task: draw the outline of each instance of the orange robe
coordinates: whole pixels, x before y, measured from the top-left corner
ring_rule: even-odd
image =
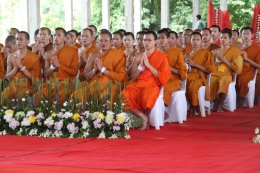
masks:
[[[81,48],[82,47],[81,44],[80,44],[76,42],[76,44],[74,46],[77,48]]]
[[[124,97],[126,104],[125,110],[130,110],[138,110],[137,109],[143,112],[147,110],[151,110],[153,107],[159,95],[161,87],[166,85],[171,75],[171,74],[167,57],[167,55],[157,50],[155,50],[148,58],[150,63],[154,68],[158,70],[158,77],[154,76],[147,67],[145,70],[141,72],[136,81],[133,82],[128,84],[123,92]]]
[[[90,47],[85,50],[85,55],[87,59],[92,53],[99,51],[98,50],[98,49],[96,45],[94,44],[92,44],[91,47]],[[79,69],[80,71],[79,78],[82,82],[85,78],[84,75],[84,70],[86,63],[83,59],[82,61],[81,59]]]
[[[217,66],[217,70],[211,75],[210,88],[211,96],[211,100],[215,100],[216,96],[221,93],[227,94],[229,85],[232,81],[232,72],[234,72],[237,74],[240,74],[242,70],[243,64],[243,59],[241,55],[242,54],[241,50],[235,47],[231,46],[231,47],[223,52],[224,57],[230,62],[232,67],[235,70],[233,71],[228,66],[223,63],[221,63]]]
[[[4,78],[5,74],[5,70],[4,61],[4,56],[3,58],[2,54],[0,54],[0,80]]]
[[[72,85],[72,83],[77,75],[79,64],[78,52],[76,48],[68,46],[65,46],[57,52],[56,55],[59,61],[59,67],[54,70],[53,72],[42,86],[41,91],[38,95],[40,97],[42,96],[50,100],[59,102],[59,104],[62,104],[67,98],[68,100],[70,95],[74,89]]]
[[[164,101],[166,105],[169,105],[171,100],[171,96],[173,92],[179,90],[180,88],[180,84],[181,80],[185,80],[187,76],[187,71],[186,66],[184,60],[183,54],[178,48],[172,47],[166,52],[167,54],[167,55],[170,67],[172,67],[178,70],[179,71],[179,75],[171,73],[170,79],[169,80],[167,84],[165,85],[164,90]]]
[[[200,87],[202,86],[206,86],[206,92],[209,93],[209,89],[207,85],[206,76],[207,75],[203,72],[197,69],[198,68],[190,67],[192,68],[188,71],[187,84],[186,91],[187,99],[190,103],[193,106],[197,106],[199,105],[198,96],[198,92]],[[215,71],[215,67],[214,60],[213,56],[209,50],[202,48],[201,47],[194,55],[193,54],[191,58],[194,62],[195,63],[202,66],[211,73],[214,71]],[[206,99],[210,99],[208,97],[208,94],[206,94]]]
[[[102,98],[109,95],[112,101],[117,91],[120,92],[116,89],[119,89],[120,91],[120,87],[117,88],[116,85],[123,81],[126,71],[125,67],[126,59],[122,52],[116,49],[112,48],[109,51],[102,55],[98,57],[98,58],[102,60],[103,64],[103,68],[104,67],[109,71],[109,75],[108,76],[104,74],[99,73],[93,76],[89,81],[85,82],[81,82],[79,88],[76,89],[72,96],[73,97],[77,100],[84,102],[88,99],[90,95],[95,97],[94,98],[98,97]],[[92,65],[94,68],[94,63]]]
[[[183,53],[184,55],[189,54],[192,50],[192,46],[189,42],[189,45],[188,43],[184,49],[183,48]]]
[[[237,82],[238,95],[241,97],[245,97],[249,90],[248,86],[248,82],[253,79],[254,75],[256,69],[251,65],[248,62],[244,61],[243,62],[243,67],[242,71],[240,75],[238,75]],[[243,49],[243,51],[247,52],[248,58],[257,63],[258,64],[260,64],[260,47],[256,45],[252,45],[247,48]]]
[[[39,57],[34,53],[30,51],[29,50],[23,59],[22,58],[22,63],[25,67],[31,74],[33,78],[33,80],[31,80],[25,76],[25,74],[19,70],[16,73],[11,80],[7,88],[5,88],[2,94],[3,94],[3,98],[2,96],[3,101],[9,101],[13,98],[20,98],[24,96],[25,96],[27,91],[30,92],[27,94],[31,94],[35,92],[37,88],[33,88],[35,83],[33,83],[41,77],[40,65],[41,66],[39,59]]]

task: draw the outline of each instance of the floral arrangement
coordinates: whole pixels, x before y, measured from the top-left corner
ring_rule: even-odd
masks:
[[[256,127],[255,132],[255,137],[253,137],[253,142],[256,143],[260,143],[260,126],[258,127]]]
[[[104,138],[130,138],[128,132],[131,123],[129,114],[124,111],[124,104],[121,99],[119,94],[113,99],[108,96],[95,98],[94,96],[90,96],[86,102],[84,102],[73,99],[66,98],[66,101],[62,104],[57,101],[52,102],[50,98],[42,98],[36,103],[35,98],[28,92],[21,98],[10,98],[7,104],[1,101],[0,112],[0,135],[5,135],[10,134],[31,136],[50,137],[58,137],[81,138],[91,137]]]

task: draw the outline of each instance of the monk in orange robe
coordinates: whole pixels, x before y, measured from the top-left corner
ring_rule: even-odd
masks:
[[[210,29],[212,32],[212,38],[211,42],[214,44],[218,45],[219,47],[221,45],[220,40],[220,32],[221,30],[219,26],[217,25],[212,25],[210,28]]]
[[[252,44],[253,31],[251,27],[245,27],[241,29],[243,44],[242,49],[243,53],[243,57],[244,61],[243,62],[243,66],[242,73],[239,75],[238,76],[237,80],[238,100],[238,106],[241,107],[242,107],[244,100],[244,98],[247,94],[249,90],[248,86],[248,82],[253,79],[255,73],[255,69],[256,70],[260,68],[260,47],[255,44]]]
[[[121,32],[120,31],[116,31],[114,32],[113,32],[112,36],[112,40],[113,48],[117,49],[123,52],[125,51],[125,48],[123,44],[123,36]]]
[[[86,28],[84,29],[83,29],[81,33],[81,38],[82,46],[83,47],[79,48],[79,52],[80,64],[79,68],[80,72],[79,73],[79,77],[80,81],[81,81],[85,80],[84,73],[84,69],[87,62],[89,56],[93,53],[99,51],[95,43],[94,45],[93,34],[92,29]]]
[[[75,30],[73,29],[67,32],[71,34],[71,44],[70,42],[71,46],[77,47],[75,48],[80,48],[81,46],[77,41],[77,39],[79,35],[79,33]]]
[[[126,58],[126,70],[127,72],[124,79],[125,84],[129,82],[127,81],[131,79],[131,73],[132,69],[135,56],[137,56],[137,50],[134,49],[134,43],[135,39],[134,38],[134,34],[130,32],[126,32],[123,37],[123,43],[125,48],[124,55]]]
[[[190,29],[185,29],[183,32],[183,36],[182,34],[183,40],[183,53],[184,55],[189,54],[192,50],[191,39],[191,35],[193,31]]]
[[[239,31],[237,30],[232,30],[232,46],[236,47],[240,49],[241,49],[242,45],[242,42],[240,36],[239,38],[240,34],[239,36]]]
[[[187,87],[186,91],[187,99],[190,103],[190,116],[194,116],[195,115],[195,111],[198,111],[199,107],[198,94],[199,89],[202,85],[206,87],[206,99],[210,99],[208,97],[209,90],[206,79],[206,75],[213,72],[215,69],[214,59],[212,54],[211,54],[209,50],[202,48],[201,49],[202,41],[202,37],[200,33],[198,32],[193,32],[191,36],[191,41],[193,49],[191,53],[188,55],[186,55],[185,60],[189,67],[188,75],[187,80]]]
[[[80,88],[77,88],[73,94],[74,99],[84,103],[87,101],[90,96],[92,96],[96,99],[101,99],[105,97],[110,96],[112,103],[116,92],[120,92],[116,89],[121,89],[116,87],[116,84],[122,82],[126,73],[125,66],[126,61],[122,51],[116,50],[118,49],[111,48],[112,44],[112,34],[108,31],[104,30],[99,33],[98,39],[100,50],[89,57],[86,65],[84,71],[86,82],[81,82]],[[88,85],[88,87],[85,86]]]
[[[232,73],[240,74],[242,70],[243,63],[243,59],[241,55],[242,53],[239,49],[230,45],[231,41],[232,34],[230,29],[225,29],[221,31],[221,37],[220,35],[221,43],[221,48],[219,51],[215,52],[216,59],[218,64],[217,63],[217,68],[216,72],[212,73],[211,78],[210,84],[211,100],[214,100],[214,111],[218,111],[219,112],[223,111],[222,108],[224,100],[225,100],[228,89],[229,84],[232,82]]]
[[[205,28],[201,30],[202,40],[202,47],[209,50],[209,51],[213,51],[220,48],[221,47],[216,44],[212,43],[211,42],[212,37],[211,34],[212,36],[212,31],[208,28]]]
[[[135,58],[134,64],[132,69],[131,78],[133,82],[128,84],[123,92],[124,97],[125,99],[126,105],[125,109],[131,111],[135,115],[141,118],[143,121],[142,127],[140,129],[142,130],[148,128],[148,116],[147,112],[152,109],[159,95],[161,87],[167,84],[171,74],[166,54],[156,50],[155,46],[157,37],[156,33],[152,31],[147,31],[144,35],[144,40],[143,38],[145,48],[145,52],[141,58]]]
[[[34,92],[33,89],[33,84],[34,80],[36,80],[40,78],[40,62],[38,56],[32,52],[27,49],[27,46],[29,42],[29,35],[28,33],[24,31],[20,31],[16,36],[17,44],[18,51],[15,53],[10,55],[10,60],[12,63],[12,70],[8,73],[6,75],[6,79],[10,80],[10,83],[7,88],[5,88],[2,94],[2,99],[5,103],[8,99],[13,98],[20,98],[26,95],[26,91],[28,94],[32,94]]]
[[[45,60],[45,65],[44,76],[47,82],[42,85],[41,90],[37,95],[38,99],[42,97],[58,102],[57,104],[61,104],[67,99],[69,99],[70,95],[74,89],[72,86],[72,84],[78,72],[79,63],[78,52],[75,47],[65,46],[64,42],[66,35],[66,31],[62,28],[56,28],[53,42],[54,48],[53,50],[47,52],[44,58]]]
[[[169,44],[170,47],[174,47],[179,49],[182,50],[182,48],[178,43],[178,34],[174,31],[170,31]]]
[[[145,33],[145,31],[139,31],[138,33],[137,31],[136,37],[135,50],[137,50],[137,53],[143,53],[145,50],[143,42],[143,38]]]
[[[13,36],[9,35],[6,39],[5,41],[5,45],[2,49],[2,55],[4,66],[4,70],[7,72],[5,73],[9,73],[9,71],[7,69],[8,56],[9,56],[13,53],[17,51],[16,38]]]
[[[169,41],[170,33],[165,29],[163,29],[158,31],[157,35],[158,45],[158,49],[161,51],[166,53],[169,62],[171,73],[171,74],[170,78],[168,82],[164,87],[164,103],[168,106],[170,103],[172,95],[173,92],[179,90],[180,86],[181,80],[185,80],[187,76],[187,72],[182,51],[175,47],[170,47]]]

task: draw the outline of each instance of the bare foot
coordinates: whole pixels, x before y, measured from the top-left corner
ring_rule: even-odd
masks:
[[[143,123],[142,126],[138,129],[141,130],[149,129],[148,118],[148,116],[144,121],[143,119]]]
[[[224,112],[222,106],[220,104],[217,109],[217,112]]]

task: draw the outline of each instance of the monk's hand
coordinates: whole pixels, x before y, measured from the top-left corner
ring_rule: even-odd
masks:
[[[246,52],[244,51],[242,51],[243,58],[246,62],[248,60],[248,56]]]
[[[102,62],[98,57],[95,62],[96,62],[97,69],[100,71],[101,71],[103,67],[103,63]]]
[[[59,61],[57,57],[58,56],[54,56],[51,58],[51,62],[53,66],[58,67],[59,67]]]
[[[187,64],[190,66],[195,66],[196,65],[193,60],[189,58]]]
[[[85,53],[85,49],[81,48],[78,50],[78,52],[81,62],[83,60],[84,62],[86,57]]]
[[[18,56],[14,59],[16,59],[16,66],[20,69],[24,68],[24,67],[21,61],[22,61],[22,57],[20,56]]]
[[[145,65],[148,69],[150,67],[150,63],[146,54],[144,53],[143,57],[143,61],[144,67]]]

